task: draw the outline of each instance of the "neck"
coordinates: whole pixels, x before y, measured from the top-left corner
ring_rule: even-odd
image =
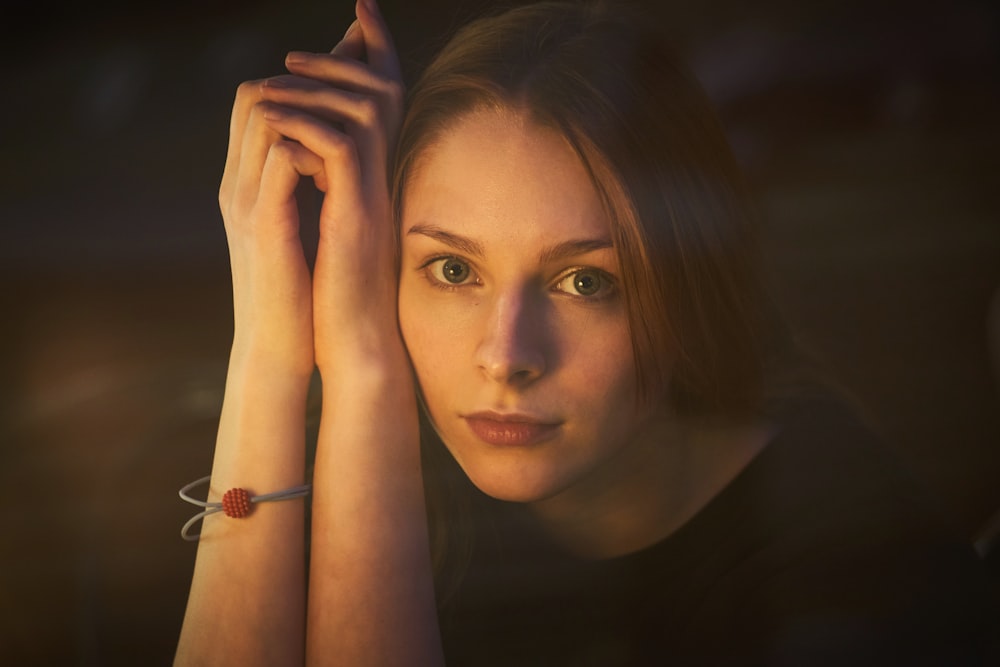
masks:
[[[531,505],[532,512],[544,531],[565,550],[583,558],[604,559],[634,552],[666,538],[691,519],[731,482],[766,445],[774,433],[766,424],[688,425],[657,423],[647,428],[613,458],[572,488]]]

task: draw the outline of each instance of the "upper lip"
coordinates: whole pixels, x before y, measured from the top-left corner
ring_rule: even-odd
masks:
[[[511,412],[507,413],[503,413],[494,411],[480,411],[478,412],[468,413],[461,415],[467,419],[486,420],[507,423],[525,423],[551,425],[556,425],[561,423],[559,420],[549,419],[528,414]]]

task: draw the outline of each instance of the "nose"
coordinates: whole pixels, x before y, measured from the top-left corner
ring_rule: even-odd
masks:
[[[483,334],[475,352],[475,362],[486,377],[498,383],[519,387],[529,384],[543,375],[546,371],[545,334],[545,319],[542,306],[532,302],[531,295],[522,289],[502,293],[489,304],[489,313],[485,320]]]

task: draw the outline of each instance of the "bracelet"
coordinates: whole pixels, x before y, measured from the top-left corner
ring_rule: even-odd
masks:
[[[311,490],[311,485],[306,484],[284,490],[262,495],[252,495],[244,488],[233,488],[226,491],[221,502],[210,502],[198,500],[188,495],[191,488],[210,482],[211,476],[206,476],[188,484],[179,490],[179,495],[182,500],[205,509],[186,522],[181,530],[181,537],[187,541],[198,541],[200,534],[193,535],[189,534],[190,528],[197,522],[207,516],[221,511],[227,516],[233,518],[243,518],[250,515],[252,508],[252,504],[274,501],[288,500],[303,497],[309,494]]]

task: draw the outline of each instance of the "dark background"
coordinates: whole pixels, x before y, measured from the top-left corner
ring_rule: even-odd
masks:
[[[215,196],[225,153],[229,108],[238,82],[280,72],[283,54],[289,49],[329,49],[352,19],[351,2],[187,2],[147,4],[15,2],[4,16],[0,103],[0,372],[0,664],[164,664],[170,661],[183,611],[195,550],[177,532],[193,509],[176,498],[177,488],[209,471],[232,325],[227,253]],[[718,105],[737,152],[765,206],[764,243],[776,293],[803,339],[860,400],[875,424],[971,540],[1000,506],[1000,401],[989,349],[988,312],[1000,279],[1000,208],[997,197],[1000,102],[998,13],[985,2],[896,3],[680,1],[648,4],[654,19],[664,23]],[[452,27],[490,2],[382,0],[410,76]]]

